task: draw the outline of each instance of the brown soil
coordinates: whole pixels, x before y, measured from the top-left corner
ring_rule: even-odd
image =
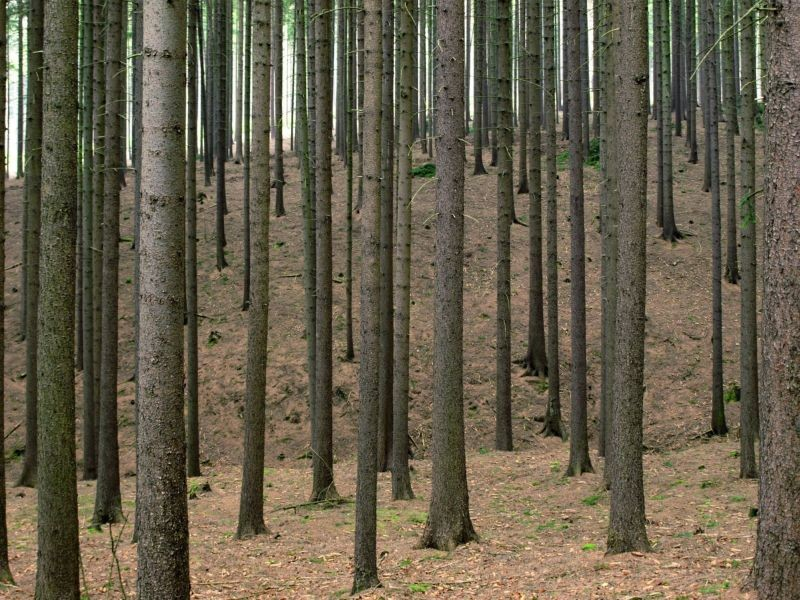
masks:
[[[411,360],[411,433],[415,443],[413,486],[419,497],[410,503],[390,502],[389,479],[381,475],[379,521],[380,573],[386,588],[378,595],[397,597],[423,592],[440,597],[669,598],[714,595],[742,598],[753,552],[755,519],[748,519],[748,508],[756,503],[756,484],[738,480],[737,440],[704,440],[710,419],[710,197],[700,191],[704,167],[686,164],[681,139],[676,139],[675,214],[687,238],[674,246],[662,241],[651,217],[649,221],[645,437],[649,533],[657,552],[643,556],[604,557],[608,499],[597,474],[565,480],[568,445],[538,436],[535,418],[543,413],[547,383],[523,376],[518,366],[513,379],[515,454],[490,453],[494,432],[495,176],[467,177],[465,277],[465,414],[473,518],[482,540],[447,555],[412,548],[424,523],[430,480],[429,445],[431,400],[434,185],[431,180],[415,180]],[[242,312],[241,166],[229,165],[228,269],[215,271],[213,186],[199,208],[201,450],[206,478],[212,488],[190,502],[193,588],[197,598],[288,598],[337,596],[349,591],[354,507],[349,503],[325,511],[313,506],[267,513],[273,535],[246,542],[233,541],[238,502],[246,346],[246,313]],[[266,511],[306,501],[310,488],[302,279],[302,228],[296,159],[287,158],[286,217],[272,220],[270,345],[269,349]],[[358,364],[344,361],[345,335],[345,172],[337,160],[334,177],[334,295],[334,420],[337,487],[346,495],[354,494]],[[19,330],[19,287],[21,182],[8,181],[7,326],[7,431],[21,423],[5,442],[12,482],[24,447],[24,345],[13,338]],[[121,242],[119,424],[125,510],[132,516],[135,467],[133,441],[133,292],[130,241]],[[597,217],[599,172],[586,168],[587,306],[590,436],[594,437],[599,393],[600,245]],[[9,597],[30,597],[35,577],[35,491],[8,488],[12,569],[20,587],[0,592]],[[95,484],[79,481],[84,571],[91,596],[122,596],[112,568],[109,532],[88,533]],[[566,420],[569,416],[569,223],[566,199],[567,172],[561,171],[559,224],[562,399]],[[527,228],[513,227],[512,291],[514,356],[525,353],[527,318]],[[738,379],[738,287],[724,284],[726,382]],[[117,552],[128,598],[135,592],[135,549],[127,526]],[[123,239],[132,237],[131,188],[124,191]],[[726,404],[730,429],[738,431],[738,405]],[[354,314],[358,317],[358,240],[356,231]],[[517,196],[517,215],[527,215],[527,196]],[[655,175],[650,175],[652,206],[655,202]],[[593,465],[600,472],[603,460],[592,454]],[[430,160],[418,154],[416,164]]]

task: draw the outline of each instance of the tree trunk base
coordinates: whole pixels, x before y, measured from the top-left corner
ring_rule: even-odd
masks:
[[[555,419],[545,416],[543,426],[539,433],[546,437],[558,437],[566,441],[566,434],[560,420]]]
[[[257,519],[252,522],[240,522],[237,528],[236,539],[241,540],[251,539],[252,538],[261,535],[265,535],[269,533],[269,531],[262,520]]]
[[[341,497],[336,489],[334,482],[332,480],[329,485],[321,489],[313,489],[310,500],[312,502],[337,501],[341,499]]]
[[[361,572],[357,570],[354,576],[354,580],[351,592],[351,595],[355,595],[366,590],[382,587],[382,585],[378,578],[376,573],[371,573]]]
[[[609,530],[606,554],[609,555],[631,552],[650,552],[652,550],[643,527],[641,531],[634,531],[631,529],[625,532],[618,534]]]
[[[420,549],[429,548],[450,552],[460,545],[479,540],[468,515],[455,516],[450,514],[444,523],[434,523],[429,515],[421,540],[416,547]]]

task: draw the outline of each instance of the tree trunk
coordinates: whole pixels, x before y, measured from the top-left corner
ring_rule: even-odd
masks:
[[[517,65],[519,84],[518,82],[519,142],[519,185],[517,189],[517,194],[529,194],[528,155],[536,150],[528,147],[529,139],[528,133],[530,127],[538,127],[538,124],[532,125],[530,115],[530,101],[529,97],[532,93],[530,81],[534,75],[530,57],[531,51],[529,46],[533,43],[526,38],[524,2],[520,2],[518,9],[519,21],[517,29],[520,38],[517,42]]]
[[[386,472],[392,463],[393,400],[392,396],[393,382],[393,303],[392,299],[393,285],[393,236],[394,178],[393,174],[394,158],[394,122],[393,107],[394,71],[393,67],[394,25],[394,10],[392,0],[383,0],[382,15],[383,64],[382,95],[384,104],[382,112],[381,135],[382,156],[380,230],[381,242],[380,265],[381,276],[380,299],[380,341],[379,400],[377,458],[379,472]]]
[[[94,370],[94,352],[93,337],[94,333],[93,280],[92,266],[94,241],[92,236],[93,232],[93,177],[92,173],[93,159],[92,131],[94,106],[92,85],[94,76],[93,53],[94,27],[92,0],[84,0],[82,10],[83,23],[82,58],[84,68],[82,84],[83,109],[82,150],[82,167],[81,230],[83,251],[81,261],[83,291],[81,308],[83,315],[83,437],[83,480],[92,480],[97,478],[97,440],[95,435],[97,427],[95,420],[96,409],[93,384],[95,375]]]
[[[487,174],[483,161],[483,142],[485,124],[483,118],[483,105],[484,101],[483,86],[486,68],[486,17],[485,12],[486,0],[474,0],[474,98],[475,103],[473,140],[474,152],[474,175]]]
[[[1,460],[0,465],[0,490],[4,490],[0,497],[0,583],[13,584],[9,563],[6,500],[6,460]],[[5,106],[7,98],[6,91],[7,78],[8,41],[6,28],[7,18],[7,6],[4,2],[0,7],[0,106]],[[5,456],[5,386],[4,382],[5,372],[4,361],[0,361],[0,455]],[[0,187],[0,237],[0,264],[5,265],[5,182]],[[5,302],[0,308],[0,347],[5,348]],[[5,296],[5,268],[0,273],[0,295]],[[6,145],[0,142],[0,164],[5,164],[6,156]],[[21,26],[18,30],[19,57],[22,58],[22,41],[23,31]],[[0,130],[5,130],[6,119],[4,111],[0,116]],[[19,61],[18,81],[22,82],[22,61]],[[19,24],[22,23],[22,7],[18,2]],[[22,115],[18,112],[18,127],[22,122]],[[20,172],[18,166],[18,177]]]
[[[671,124],[672,107],[675,96],[680,92],[672,87],[673,76],[670,72],[671,61],[670,44],[670,2],[676,3],[680,0],[661,0],[661,29],[660,33],[661,43],[661,144],[663,165],[661,183],[663,200],[662,211],[662,239],[671,242],[675,242],[683,237],[676,225],[674,213],[673,167],[673,147],[672,140],[673,130]]]
[[[331,0],[317,0],[315,14],[312,22],[315,26],[314,52],[315,60],[315,87],[316,103],[315,141],[316,211],[316,402],[313,427],[314,431],[312,448],[313,460],[313,476],[312,501],[338,497],[333,478],[332,403],[332,214],[331,206],[332,188],[331,170],[332,96],[331,51]]]
[[[197,185],[196,176],[197,154],[197,40],[198,0],[188,0],[187,6],[188,20],[187,35],[188,39],[187,68],[187,135],[186,158],[186,227],[185,256],[186,334],[187,369],[186,378],[187,418],[187,476],[201,476],[199,443],[198,338],[198,295],[197,272]]]
[[[697,100],[696,45],[696,5],[695,0],[686,0],[686,50],[687,76],[686,80],[687,90],[687,131],[689,150],[689,163],[694,164],[698,163],[697,128],[697,114],[696,110]]]
[[[678,137],[682,137],[684,108],[683,105],[684,96],[683,75],[682,28],[682,0],[671,0],[671,22],[672,72],[672,94],[671,103],[674,114],[674,135]]]
[[[569,97],[568,110],[570,114],[569,144],[570,162],[570,216],[571,238],[570,272],[571,310],[571,375],[570,460],[567,475],[573,476],[593,471],[588,451],[586,359],[585,256],[583,166],[584,157],[582,103],[582,77],[580,40],[581,16],[580,0],[570,0],[567,4],[567,26],[570,32],[568,47]]]
[[[477,538],[470,519],[465,456],[463,406],[463,258],[464,236],[464,156],[462,148],[463,127],[464,25],[463,3],[459,0],[440,0],[437,5],[438,39],[436,58],[438,63],[436,108],[438,141],[437,148],[436,230],[433,392],[433,418],[437,426],[433,431],[432,448],[432,492],[427,522],[419,546],[448,550]]]
[[[541,64],[542,35],[541,0],[529,0],[527,15],[527,46],[529,55],[528,66],[528,81],[523,87],[528,87],[527,100],[529,107],[530,119],[527,144],[530,149],[528,164],[529,197],[529,280],[528,317],[528,348],[524,363],[527,375],[542,377],[547,375],[546,339],[544,329],[544,317],[542,235],[542,186],[541,163],[542,85]]]
[[[244,75],[244,17],[245,7],[244,0],[238,0],[237,9],[237,46],[235,56],[236,62],[235,119],[234,126],[235,148],[235,161],[237,164],[242,162],[243,156],[243,147],[242,128],[244,121],[243,107],[244,101],[244,89],[243,85]]]
[[[414,11],[415,0],[404,0],[399,9],[399,32],[398,55],[399,61],[398,136],[397,234],[395,247],[394,318],[394,355],[392,497],[396,500],[408,500],[413,498],[409,467],[409,434],[408,430],[410,333],[411,297],[412,192],[413,121],[414,71],[416,62],[414,51]],[[475,111],[476,120],[479,111]]]
[[[43,91],[47,100],[43,113],[41,182],[42,186],[41,255],[38,354],[39,437],[37,513],[38,548],[37,555],[36,598],[79,598],[79,546],[76,471],[74,364],[76,211],[77,207],[78,173],[76,146],[78,127],[75,100],[78,96],[78,4],[73,0],[48,0],[44,32],[44,77]],[[0,58],[5,66],[5,43]],[[5,80],[1,84],[5,94]]]
[[[557,80],[554,41],[556,34],[556,14],[554,8],[554,0],[543,0],[544,72],[544,111],[547,182],[546,190],[547,226],[547,354],[548,396],[542,432],[545,436],[555,435],[562,438],[566,437],[561,418],[560,393],[560,377],[558,299],[558,243],[557,186],[558,180],[556,158],[556,95]]]
[[[145,54],[143,58],[143,97],[149,99],[142,123],[142,197],[149,200],[143,203],[140,238],[141,270],[139,369],[137,484],[138,529],[137,560],[137,597],[188,599],[190,591],[188,514],[185,472],[186,456],[183,407],[183,329],[184,261],[185,133],[186,3],[182,0],[166,3],[155,0],[144,0],[144,48],[160,48],[162,52]]]
[[[25,132],[25,79],[24,75],[25,71],[25,32],[23,23],[26,12],[24,0],[18,0],[17,21],[18,40],[17,47],[18,52],[17,57],[18,68],[17,87],[17,162],[16,175],[18,180],[24,176],[24,170],[25,150],[24,146]]]
[[[707,105],[706,110],[708,117],[706,124],[710,170],[712,249],[712,415],[711,432],[716,435],[724,435],[728,431],[725,419],[723,392],[722,304],[721,277],[722,273],[719,162],[719,153],[717,99],[716,54],[712,49],[706,60]],[[705,48],[711,48],[714,41],[714,13],[713,0],[705,0],[706,23]]]
[[[275,88],[272,97],[275,114],[274,131],[275,147],[274,151],[275,155],[274,177],[275,181],[275,213],[276,217],[284,216],[286,212],[284,206],[284,163],[283,140],[283,62],[284,58],[283,51],[283,2],[277,0],[273,3],[274,9],[274,17],[272,27],[272,44]]]
[[[497,191],[497,213],[496,236],[497,240],[496,293],[497,308],[496,321],[496,407],[495,449],[512,451],[511,364],[511,276],[510,272],[511,254],[510,250],[511,242],[510,230],[511,222],[510,208],[514,191],[513,184],[513,160],[511,82],[511,41],[512,33],[510,0],[496,0],[497,53],[497,117],[496,140],[498,152]]]
[[[382,152],[382,107],[386,106],[382,99],[385,88],[381,80],[385,67],[383,63],[382,27],[387,25],[384,0],[364,0],[364,115],[364,203],[362,207],[362,266],[360,312],[361,320],[361,360],[359,368],[358,462],[357,469],[355,536],[355,571],[352,593],[379,586],[376,545],[377,523],[377,464],[378,443],[381,352],[381,212],[383,207],[381,198]]]
[[[121,84],[126,72],[119,61],[121,38],[121,30],[119,0],[106,0],[107,18],[105,51],[106,61],[106,112],[104,141],[105,147],[103,214],[102,307],[102,329],[99,408],[100,420],[98,475],[94,513],[92,523],[96,526],[106,523],[116,523],[122,520],[119,465],[117,398],[118,344],[118,288],[120,196],[118,169],[119,165],[120,124],[119,113],[122,107]]]
[[[41,181],[42,114],[43,20],[43,0],[29,0],[28,21],[28,81],[26,114],[27,118],[25,148],[27,165],[24,190],[27,220],[24,229],[26,244],[24,251],[24,314],[26,350],[25,380],[25,459],[16,486],[35,487],[37,470],[37,323],[39,287],[39,269]]]
[[[227,29],[225,5],[228,0],[217,0],[216,5],[215,49],[216,67],[216,91],[215,98],[216,124],[216,208],[215,212],[216,220],[216,266],[219,271],[228,266],[225,254],[226,241],[224,217],[227,212],[226,194],[225,165],[229,146],[227,136],[228,125],[227,100],[228,93],[227,66],[226,54],[227,42]]]
[[[607,550],[612,554],[633,551],[647,551],[651,548],[646,535],[642,451],[642,418],[643,414],[646,287],[647,133],[648,64],[647,5],[636,0],[625,0],[614,5],[613,24],[616,29],[614,55],[620,58],[614,61],[614,96],[608,100],[615,103],[614,121],[609,124],[609,134],[615,138],[614,146],[617,153],[617,188],[619,192],[619,234],[618,280],[627,282],[619,290],[615,331],[616,338],[612,409],[610,454],[613,467],[610,471],[611,497]]]
[[[741,405],[740,458],[740,478],[753,478],[757,476],[755,449],[755,439],[758,429],[758,349],[757,294],[756,225],[755,184],[755,111],[756,79],[755,56],[755,18],[752,12],[753,0],[743,0],[741,5],[742,19],[741,42],[741,75],[742,81],[741,94],[741,185],[742,207],[741,244],[741,308],[740,351]]]
[[[766,148],[763,301],[763,371],[760,426],[761,456],[758,535],[754,569],[756,587],[759,599],[800,597],[800,555],[797,548],[800,535],[800,479],[796,476],[800,470],[800,311],[800,265],[797,259],[797,249],[800,244],[800,203],[795,155],[787,149],[796,147],[797,133],[800,128],[800,92],[795,85],[800,71],[800,8],[796,0],[772,1],[767,3],[768,12],[766,17],[768,46],[767,59],[767,79]]]
[[[244,418],[243,478],[240,498],[239,521],[236,535],[240,540],[266,532],[263,510],[266,378],[269,304],[269,272],[270,144],[270,5],[269,0],[255,0],[252,13],[254,38],[258,40],[253,58],[254,108],[252,119],[254,133],[252,151],[253,200],[250,225],[253,233],[253,263],[250,305],[248,312],[248,342]]]
[[[723,102],[726,119],[725,133],[726,155],[727,226],[726,231],[727,243],[725,277],[728,283],[735,284],[739,282],[738,253],[738,234],[739,224],[737,220],[737,205],[738,201],[736,187],[736,132],[737,112],[736,108],[737,100],[736,84],[734,77],[734,40],[732,31],[722,39],[722,57],[724,78]],[[733,15],[733,0],[723,0],[721,15],[723,31],[733,30],[734,26]]]

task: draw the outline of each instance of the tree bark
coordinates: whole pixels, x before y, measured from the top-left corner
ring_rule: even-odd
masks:
[[[106,112],[104,142],[105,146],[104,187],[102,214],[103,242],[102,279],[102,327],[99,406],[100,411],[98,477],[94,513],[92,522],[95,527],[106,523],[116,523],[122,520],[120,482],[117,410],[118,331],[119,220],[120,216],[119,161],[120,127],[119,112],[122,106],[121,82],[126,74],[119,61],[121,38],[121,30],[119,0],[106,0],[107,16],[105,54]]]
[[[250,226],[253,234],[253,262],[250,305],[248,312],[248,343],[244,419],[243,479],[241,489],[237,538],[244,539],[266,532],[263,511],[266,379],[269,305],[269,274],[270,144],[270,16],[270,0],[255,0],[253,8],[253,35],[258,42],[253,58],[254,106],[252,121],[254,131],[252,153],[253,201]]]
[[[570,272],[571,310],[571,375],[570,460],[567,475],[574,476],[593,471],[588,451],[586,359],[585,253],[583,169],[584,149],[583,128],[585,124],[582,114],[582,76],[580,40],[581,20],[581,0],[570,0],[567,4],[567,26],[571,32],[568,44],[569,100],[568,110],[570,114],[569,142],[570,164],[570,216],[571,238]]]
[[[312,501],[338,497],[333,478],[332,367],[332,215],[331,204],[332,190],[331,167],[332,98],[331,47],[331,0],[316,0],[316,13],[312,19],[315,29],[314,44],[315,72],[315,131],[316,227],[316,374],[315,417],[312,449],[313,459],[313,476]]]
[[[76,220],[78,180],[77,148],[78,128],[76,106],[78,95],[78,4],[73,0],[48,0],[44,31],[43,54],[44,58],[43,83],[44,101],[43,112],[41,182],[42,204],[41,255],[38,351],[39,439],[37,513],[38,550],[35,598],[79,598],[79,555],[76,471],[74,363]],[[5,66],[5,44],[1,58]]]
[[[619,193],[619,240],[618,279],[628,283],[619,288],[615,331],[616,339],[611,429],[611,499],[607,548],[609,553],[650,550],[645,523],[645,508],[642,457],[642,418],[643,414],[646,287],[647,131],[648,110],[647,5],[636,0],[625,0],[614,5],[613,24],[617,28],[614,69],[614,98],[609,100],[616,104],[614,120],[610,125],[610,133],[620,142],[614,144],[617,152],[617,182]]]
[[[800,92],[796,84],[800,66],[800,8],[796,0],[771,1],[766,5],[767,67],[766,148],[763,301],[763,375],[760,408],[760,478],[758,534],[754,570],[758,599],[800,597],[800,555],[797,550],[800,537],[800,480],[797,475],[800,470],[800,311],[800,265],[797,259],[797,249],[800,244],[800,194],[795,153],[786,150],[797,147],[797,136],[800,129]]]
[[[440,0],[437,5],[438,39],[436,58],[438,64],[436,110],[437,153],[436,226],[434,341],[433,418],[437,426],[433,431],[432,448],[432,489],[430,507],[420,546],[448,550],[477,538],[470,518],[464,438],[463,399],[463,283],[464,211],[464,157],[463,148],[464,8],[461,0]]]
[[[226,241],[224,217],[227,213],[225,166],[229,145],[227,137],[228,125],[227,98],[228,94],[227,89],[228,85],[226,52],[227,44],[227,29],[225,5],[228,0],[217,0],[216,5],[215,49],[216,67],[216,85],[215,104],[214,108],[216,113],[216,208],[215,212],[216,240],[216,266],[219,271],[228,266],[225,254]]]
[[[737,218],[737,207],[738,201],[736,183],[736,146],[737,98],[736,85],[734,73],[733,0],[722,0],[721,25],[723,31],[729,31],[722,41],[723,82],[724,80],[723,99],[724,110],[726,117],[725,133],[726,155],[726,182],[727,200],[726,255],[725,278],[728,283],[735,284],[739,282],[738,251],[738,234],[739,224]]]
[[[392,497],[396,500],[408,500],[413,498],[409,466],[409,441],[408,422],[409,400],[409,377],[411,297],[412,192],[413,123],[414,119],[413,109],[415,56],[414,51],[414,26],[415,0],[403,0],[399,10],[399,32],[398,55],[399,60],[398,129],[398,152],[397,231],[395,250],[394,314],[394,355],[393,422]]]
[[[284,204],[284,163],[283,140],[283,62],[284,58],[283,51],[283,2],[276,0],[273,5],[274,11],[274,17],[272,27],[272,50],[274,55],[273,64],[275,88],[272,98],[275,112],[275,120],[274,124],[275,156],[274,176],[275,182],[275,214],[277,218],[286,215]]]
[[[186,1],[176,0],[167,3],[156,0],[144,0],[143,48],[158,48],[161,52],[145,52],[143,58],[143,98],[148,99],[148,109],[143,113],[142,134],[142,220],[140,236],[141,269],[140,304],[139,375],[137,481],[138,533],[137,556],[137,597],[188,599],[190,591],[188,518],[186,480],[186,455],[183,408],[183,348],[184,245],[185,151]]]
[[[740,154],[741,166],[742,223],[741,228],[741,310],[740,345],[740,371],[741,387],[740,478],[753,478],[757,476],[755,449],[755,439],[758,429],[758,350],[756,233],[755,174],[755,111],[756,79],[755,56],[755,18],[752,12],[753,0],[742,0],[741,61],[741,150]]]
[[[386,106],[382,98],[385,87],[381,80],[385,68],[382,41],[382,28],[387,26],[384,1],[380,0],[364,0],[364,7],[364,134],[364,203],[362,207],[362,266],[360,312],[361,359],[359,373],[358,461],[357,470],[355,536],[355,570],[352,593],[379,586],[376,545],[377,525],[377,461],[378,445],[381,351],[381,213],[383,206],[381,195],[382,155],[382,106]]]
[[[475,103],[473,140],[474,152],[474,175],[487,174],[483,161],[483,142],[485,124],[483,118],[483,105],[484,101],[483,84],[485,79],[486,63],[486,17],[485,12],[486,0],[474,0],[474,98]]]

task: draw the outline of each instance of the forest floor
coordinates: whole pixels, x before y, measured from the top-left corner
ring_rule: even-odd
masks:
[[[482,541],[446,554],[412,548],[423,527],[429,494],[434,232],[434,185],[431,179],[415,179],[412,281],[411,430],[415,453],[413,481],[418,498],[408,503],[390,502],[389,477],[381,475],[379,519],[382,595],[391,597],[424,593],[446,597],[531,597],[582,598],[746,596],[740,589],[748,575],[753,551],[755,522],[747,513],[756,501],[756,484],[738,480],[738,404],[726,404],[731,435],[725,440],[706,440],[710,417],[711,297],[710,197],[700,191],[704,166],[686,164],[682,138],[675,138],[675,203],[678,226],[688,237],[674,245],[661,240],[653,219],[656,190],[654,139],[651,132],[645,428],[647,501],[650,535],[657,552],[641,556],[603,557],[608,499],[598,475],[564,479],[569,445],[536,435],[547,395],[547,381],[523,376],[517,365],[512,383],[515,454],[493,453],[496,171],[475,178],[467,167],[466,192],[464,402],[473,519]],[[207,598],[326,597],[344,594],[351,582],[353,506],[269,511],[305,501],[310,490],[302,276],[302,227],[296,159],[287,155],[286,217],[271,220],[271,290],[267,408],[267,512],[272,536],[244,542],[232,541],[238,507],[246,346],[246,313],[242,311],[241,165],[228,165],[227,260],[231,265],[220,273],[215,269],[213,185],[204,189],[198,213],[199,249],[201,452],[205,477],[189,482],[192,489],[207,481],[212,489],[190,502],[194,594]],[[36,491],[11,487],[24,454],[24,343],[16,339],[20,321],[21,181],[8,181],[6,327],[6,432],[16,428],[7,439],[10,551],[18,587],[0,591],[0,597],[30,597],[35,575]],[[358,362],[345,362],[345,171],[336,160],[334,178],[334,445],[338,490],[347,497],[354,494]],[[121,223],[119,419],[124,508],[132,516],[135,478],[133,383],[132,189],[125,188]],[[599,171],[586,167],[587,312],[590,443],[595,444],[599,387],[600,286]],[[559,187],[560,318],[562,401],[565,420],[569,418],[569,254],[568,173],[561,169]],[[512,348],[517,359],[525,355],[527,334],[528,228],[512,227]],[[91,597],[124,596],[113,572],[109,532],[91,533],[82,528],[83,565]],[[739,288],[724,283],[724,381],[738,381]],[[125,594],[135,594],[135,550],[126,527],[117,549]],[[78,482],[82,525],[88,525],[94,496],[94,483]],[[358,356],[358,219],[356,215],[354,250],[354,318]],[[528,195],[518,195],[516,213],[527,221]],[[415,166],[431,160],[417,152]],[[593,454],[594,467],[601,473],[602,460]],[[82,375],[77,376],[80,415]]]

